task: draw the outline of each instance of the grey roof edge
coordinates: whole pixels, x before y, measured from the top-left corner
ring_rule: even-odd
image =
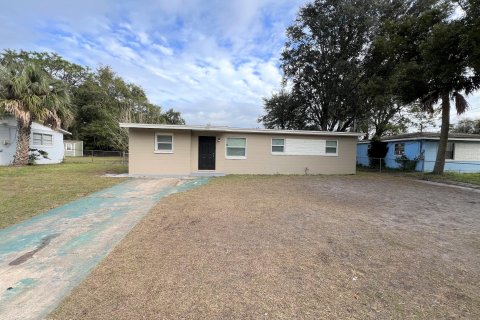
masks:
[[[210,126],[188,125],[179,125],[157,124],[122,123],[120,123],[120,127],[125,128],[133,128],[156,129],[186,130],[195,131],[229,132],[236,133],[250,133],[273,134],[303,135],[313,135],[336,136],[344,136],[359,137],[364,135],[364,133],[354,132],[340,132],[322,131],[300,130],[289,130],[267,129],[259,128],[255,129],[243,128],[238,128],[222,126]]]
[[[424,132],[422,133],[418,132],[410,133],[394,135],[382,137],[380,141],[389,142],[402,141],[425,140],[439,140],[440,133]],[[474,141],[480,141],[480,134],[453,133],[449,133],[449,140]],[[369,140],[364,140],[357,142],[362,144],[371,142]]]

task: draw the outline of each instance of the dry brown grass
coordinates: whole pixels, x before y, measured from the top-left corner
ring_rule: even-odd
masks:
[[[480,198],[478,193],[423,184],[400,178],[368,176],[250,176],[233,176],[216,179],[204,187],[163,199],[157,206],[59,307],[50,317],[58,319],[80,318],[97,319],[213,319],[372,318],[389,319],[480,318]]]

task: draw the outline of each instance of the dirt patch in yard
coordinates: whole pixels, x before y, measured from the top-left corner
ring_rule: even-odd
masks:
[[[365,176],[233,176],[215,179],[204,187],[163,199],[156,207],[61,305],[50,317],[54,318],[125,319],[140,318],[155,319],[215,319],[368,318],[394,319],[417,318],[480,318],[480,200],[478,194],[470,191],[422,184],[401,177]]]

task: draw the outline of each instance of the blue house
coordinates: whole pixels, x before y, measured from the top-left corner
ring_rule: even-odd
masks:
[[[399,168],[400,164],[396,160],[404,155],[411,160],[418,160],[416,164],[416,171],[427,172],[433,171],[438,147],[440,133],[427,133],[412,133],[388,136],[381,139],[383,141],[388,143],[388,152],[385,158],[385,165],[389,168]],[[464,172],[480,172],[480,134],[473,134],[451,133],[449,136],[446,154],[445,171]],[[369,166],[368,152],[370,141],[359,141],[357,147],[357,165]]]

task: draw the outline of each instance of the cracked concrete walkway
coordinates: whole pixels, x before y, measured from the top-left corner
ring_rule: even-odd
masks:
[[[0,319],[42,319],[77,285],[87,276],[90,272],[151,208],[164,196],[199,186],[207,182],[209,178],[201,178],[185,180],[170,178],[162,179],[133,179],[59,207],[21,223],[9,227],[0,231]]]

